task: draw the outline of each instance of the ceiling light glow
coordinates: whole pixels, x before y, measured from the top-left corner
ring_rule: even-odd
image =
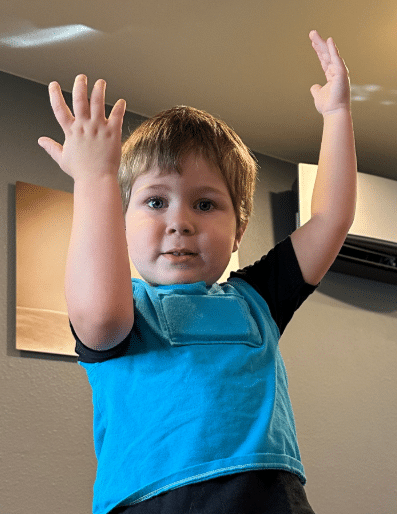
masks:
[[[98,31],[84,25],[66,25],[68,26],[54,27],[34,30],[27,32],[19,33],[15,33],[5,37],[0,38],[0,44],[14,48],[27,48],[43,46],[52,44],[61,43],[66,41],[89,36],[95,35]]]
[[[366,91],[371,92],[375,92],[380,91],[383,89],[382,86],[377,85],[373,84],[369,84],[369,85],[360,86]]]
[[[397,95],[397,90],[394,89],[387,91],[382,86],[374,84],[369,84],[363,85],[351,84],[351,101],[353,102],[376,101],[383,105],[387,106],[396,105],[395,97],[393,96],[391,99],[391,95]]]

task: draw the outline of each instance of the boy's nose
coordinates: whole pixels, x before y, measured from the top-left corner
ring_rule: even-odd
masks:
[[[195,231],[194,226],[190,223],[186,221],[185,222],[181,221],[182,222],[176,222],[170,223],[167,227],[167,231],[166,229],[167,234],[173,234],[177,233],[185,235],[191,235],[195,233]]]
[[[166,230],[167,234],[173,234],[177,233],[186,235],[190,235],[194,234],[196,230],[195,226],[193,222],[185,211],[184,212],[177,210],[179,211],[174,213],[169,217]]]

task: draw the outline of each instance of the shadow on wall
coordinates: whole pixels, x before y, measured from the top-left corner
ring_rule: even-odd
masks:
[[[358,308],[374,312],[393,313],[397,318],[397,286],[344,274],[329,271],[323,279],[318,289],[320,293],[336,299],[340,301]],[[287,191],[279,193],[270,193],[274,239],[275,243],[281,241],[294,231],[296,227],[296,214],[298,211],[298,199],[295,183],[291,191]]]

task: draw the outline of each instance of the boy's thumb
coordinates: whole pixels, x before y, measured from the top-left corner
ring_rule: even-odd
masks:
[[[321,89],[321,86],[318,84],[314,84],[310,89],[310,91],[313,97],[315,98],[317,94]]]
[[[59,166],[60,162],[63,146],[51,139],[47,137],[41,137],[38,139],[38,143],[53,159]]]

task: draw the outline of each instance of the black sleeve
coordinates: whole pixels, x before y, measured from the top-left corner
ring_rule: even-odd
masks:
[[[317,287],[306,283],[303,278],[290,237],[288,237],[276,245],[269,253],[253,264],[235,272],[231,272],[231,277],[237,277],[246,281],[264,298],[268,305],[272,316],[282,334],[294,313],[306,299]]]
[[[70,327],[73,335],[76,341],[75,351],[78,355],[78,361],[89,363],[102,362],[113,358],[122,356],[127,350],[129,343],[131,333],[122,341],[114,347],[107,350],[95,350],[88,347],[84,345],[78,337],[69,319]]]

